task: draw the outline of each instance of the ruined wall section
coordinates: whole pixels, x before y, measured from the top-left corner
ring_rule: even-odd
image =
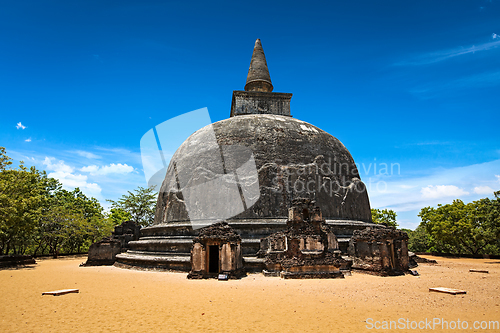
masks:
[[[349,255],[353,260],[352,268],[371,272],[375,274],[384,276],[401,275],[408,271],[409,267],[408,242],[408,236],[406,232],[389,227],[387,228],[376,228],[378,229],[367,228],[361,231],[354,231],[353,236],[350,241],[348,251]]]

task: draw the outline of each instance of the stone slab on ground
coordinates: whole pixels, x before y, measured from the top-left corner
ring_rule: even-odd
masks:
[[[466,294],[466,291],[462,290],[449,288],[441,287],[436,287],[434,288],[429,288],[429,291],[439,292],[444,293],[446,293],[454,295],[462,294]]]
[[[43,292],[42,295],[50,295],[57,296],[64,295],[70,293],[79,293],[79,289],[62,289],[64,290],[59,290],[47,292]]]

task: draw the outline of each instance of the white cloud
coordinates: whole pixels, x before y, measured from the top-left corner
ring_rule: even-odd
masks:
[[[90,152],[79,150],[78,150],[74,152],[80,156],[90,159],[100,159],[101,157],[101,156],[94,154]]]
[[[134,171],[133,167],[126,164],[119,164],[121,163],[115,164],[113,163],[108,166],[105,166],[101,168],[101,173],[106,174],[114,173],[123,174],[129,173]]]
[[[99,167],[95,165],[90,165],[92,166],[86,166],[81,168],[80,171],[95,174],[98,172],[99,168]]]
[[[20,123],[19,121],[16,126],[17,129],[23,129],[23,130],[27,127],[23,125],[22,125],[21,121]]]
[[[88,175],[76,174],[73,173],[75,168],[66,164],[63,160],[58,160],[52,157],[45,157],[45,159],[42,163],[45,165],[47,170],[52,171],[48,175],[48,177],[54,178],[59,180],[64,187],[71,190],[77,187],[79,188],[87,195],[95,197],[100,195],[101,191],[100,186],[96,183],[88,183]]]
[[[458,187],[454,185],[430,185],[421,189],[422,198],[426,199],[434,199],[450,197],[458,197],[464,195],[468,195],[469,193]]]
[[[500,38],[500,36],[495,33],[492,34],[492,39],[495,39]]]
[[[496,177],[498,182],[500,183],[500,175],[495,175],[495,177]]]
[[[61,160],[57,161],[55,158],[51,157],[45,157],[45,159],[43,162],[47,169],[51,171],[68,173],[72,173],[74,169],[74,168],[68,165],[67,166],[63,160]],[[57,163],[53,163],[54,160]]]
[[[477,194],[485,195],[489,195],[493,193],[494,191],[491,187],[487,186],[478,186],[474,188],[474,192]]]
[[[32,141],[31,138],[29,138],[24,141],[26,142],[31,142]]]
[[[85,194],[92,196],[96,196],[101,193],[101,189],[99,185],[95,183],[88,183],[87,181],[88,177],[85,175],[77,174],[73,174],[69,172],[65,172],[60,170],[58,171],[52,172],[48,174],[48,177],[54,178],[59,180],[63,185],[65,187],[73,189],[77,187],[81,189]]]
[[[92,175],[97,175],[120,174],[125,174],[130,173],[134,171],[133,167],[126,164],[117,163],[119,164],[110,163],[112,164],[108,165],[107,165],[99,167],[100,166],[94,165],[86,166],[80,169],[80,171],[89,173]]]

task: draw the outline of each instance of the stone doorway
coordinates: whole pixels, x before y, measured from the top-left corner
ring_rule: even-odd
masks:
[[[211,273],[219,273],[219,245],[211,245],[209,246],[208,257],[208,272]]]
[[[220,273],[228,275],[231,278],[239,278],[245,276],[245,272],[243,268],[243,264],[241,248],[241,237],[225,222],[219,222],[201,229],[198,236],[193,239],[193,243],[191,251],[191,270],[187,277],[192,279],[217,277]]]

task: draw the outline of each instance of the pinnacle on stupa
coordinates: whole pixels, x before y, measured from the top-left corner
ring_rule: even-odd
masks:
[[[273,88],[266,60],[260,39],[257,39],[255,44],[251,61],[248,73],[245,87],[245,91],[253,91],[268,92],[272,92]]]

